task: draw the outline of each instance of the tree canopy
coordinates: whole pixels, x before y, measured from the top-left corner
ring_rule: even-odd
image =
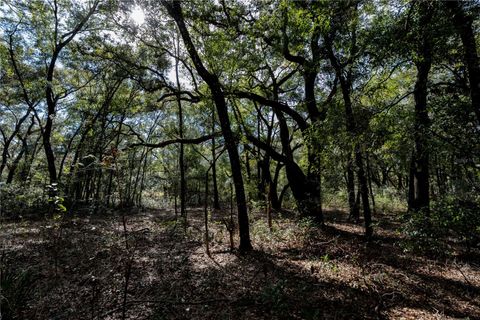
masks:
[[[187,229],[190,208],[220,211],[232,230],[238,230],[240,253],[253,250],[250,228],[253,212],[264,212],[272,229],[272,214],[290,212],[324,227],[329,223],[331,209],[347,210],[349,220],[362,225],[366,242],[375,241],[377,226],[386,212],[394,213],[402,220],[401,227],[408,235],[430,234],[433,229],[454,230],[472,244],[480,238],[480,70],[478,54],[480,4],[476,1],[386,0],[305,1],[273,0],[191,0],[187,1],[111,0],[3,0],[0,6],[0,178],[4,215],[13,218],[23,215],[67,216],[85,210],[94,215],[113,208],[175,208]]]

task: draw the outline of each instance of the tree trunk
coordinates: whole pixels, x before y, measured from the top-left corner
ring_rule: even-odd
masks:
[[[79,133],[82,128],[85,121],[83,118],[79,126],[70,139],[68,143],[64,154],[60,163],[60,166],[58,174],[58,180],[60,181],[63,174],[63,170],[65,163],[67,157],[72,148],[73,142],[75,138]]]
[[[47,106],[47,116],[46,123],[42,132],[44,149],[46,157],[50,181],[50,184],[57,182],[57,174],[55,162],[55,157],[51,143],[51,137],[53,126],[53,122],[56,112],[56,106],[58,97],[54,95],[53,86],[53,81],[56,62],[60,55],[62,49],[66,47],[83,28],[89,19],[95,12],[99,4],[99,0],[95,0],[92,4],[87,13],[73,29],[62,37],[60,42],[57,42],[58,38],[57,29],[55,29],[54,35],[55,44],[51,59],[48,66],[46,78],[46,87],[45,91]],[[57,18],[55,14],[55,23],[58,23]]]
[[[350,152],[349,157],[347,164],[347,185],[348,199],[349,207],[350,211],[349,218],[353,219],[356,222],[358,222],[360,217],[359,207],[357,204],[355,197],[355,179],[353,167],[353,160]]]
[[[20,151],[15,158],[10,167],[7,178],[6,183],[9,184],[13,181],[14,176],[19,163],[20,163],[21,159],[28,149],[28,145],[27,140],[31,133],[32,133],[32,129],[35,123],[34,119],[32,116],[32,121],[27,130],[27,131],[23,137],[19,136],[22,142],[22,147]]]
[[[21,150],[20,151],[15,158],[10,167],[9,170],[7,177],[6,184],[8,184],[12,183],[16,170],[20,161],[24,154],[26,150],[26,146],[22,146]]]
[[[376,213],[376,207],[374,194],[372,184],[372,172],[370,164],[370,161],[368,153],[366,153],[366,167],[367,173],[368,187],[369,187],[371,203],[372,203],[373,213]]]
[[[249,224],[245,192],[241,168],[241,164],[236,140],[232,131],[225,96],[220,84],[218,77],[207,70],[203,64],[193,43],[184,20],[180,2],[176,1],[161,1],[176,23],[178,27],[188,52],[195,66],[196,70],[209,87],[214,100],[217,111],[218,118],[220,123],[230,161],[236,196],[238,212],[238,217],[240,240],[239,250],[243,252],[252,250],[251,240],[250,242]]]
[[[111,153],[112,161],[116,164],[117,158],[117,152],[119,145],[120,141],[120,137],[122,129],[123,123],[126,117],[126,112],[124,112],[121,117],[117,132],[117,134],[115,140],[115,146],[111,149]],[[108,180],[108,185],[107,189],[106,202],[107,207],[110,206],[111,196],[112,198],[113,182],[113,177],[116,169],[116,165],[115,168],[111,168]]]
[[[47,166],[49,174],[50,183],[57,183],[57,174],[55,162],[55,158],[52,147],[51,142],[51,135],[53,127],[53,120],[56,113],[56,109],[57,99],[54,94],[53,89],[53,77],[55,66],[56,61],[62,48],[56,46],[54,51],[48,68],[46,80],[47,82],[45,94],[46,94],[47,110],[47,117],[43,132],[43,144],[47,162]]]
[[[178,34],[176,37],[176,45],[175,70],[176,86],[177,92],[176,97],[178,108],[178,128],[179,138],[183,139],[184,135],[183,120],[183,112],[182,103],[181,99],[180,92],[179,65],[179,61],[180,47],[179,49],[180,41]],[[183,219],[185,224],[187,223],[186,202],[186,186],[185,175],[184,152],[184,144],[180,142],[179,149],[179,157],[180,185],[180,213]]]
[[[29,109],[25,115],[17,122],[13,131],[9,138],[5,140],[3,147],[2,156],[0,166],[0,181],[5,168],[7,164],[9,147],[14,138],[19,132],[23,123],[28,117],[30,113],[30,107]]]
[[[271,180],[270,187],[271,203],[272,201],[272,208],[276,210],[281,210],[281,202],[278,194],[277,193],[278,182],[280,174],[280,172],[284,165],[280,162],[277,162],[276,168],[275,169],[275,173],[273,179]]]
[[[205,234],[205,238],[206,252],[209,257],[211,256],[209,244],[210,239],[209,235],[208,220],[208,205],[209,189],[208,187],[209,183],[208,178],[209,180],[209,174],[208,170],[207,170],[205,178],[205,186],[204,207],[204,218]]]
[[[215,103],[217,107],[217,111],[227,149],[229,155],[237,202],[240,239],[240,245],[239,247],[240,251],[248,251],[252,249],[249,231],[249,224],[243,179],[241,171],[241,164],[235,139],[231,130],[230,119],[229,121],[228,112],[223,93],[219,86],[213,86],[212,93],[214,96]]]
[[[413,189],[410,193],[413,197],[411,204],[411,209],[415,211],[424,210],[427,215],[429,211],[429,155],[428,140],[430,124],[427,107],[427,101],[428,89],[427,87],[428,77],[432,62],[432,46],[430,36],[428,30],[432,14],[431,10],[427,2],[422,2],[421,6],[420,31],[419,37],[421,42],[417,54],[419,58],[416,63],[417,73],[417,77],[414,90],[415,109],[414,120],[414,149],[412,161],[412,176],[413,180],[410,184]]]
[[[473,17],[465,13],[463,7],[463,1],[445,1],[446,6],[453,14],[452,19],[456,29],[461,38],[464,51],[464,60],[468,71],[472,108],[476,115],[477,121],[480,125],[480,71],[479,60],[477,52],[477,48],[473,26]]]
[[[362,201],[364,218],[365,230],[365,236],[368,240],[372,237],[373,233],[373,229],[371,223],[372,223],[371,216],[371,211],[369,201],[369,191],[367,178],[365,174],[362,155],[358,146],[355,151],[355,156],[356,164],[358,168],[358,178],[359,182]]]
[[[354,148],[355,163],[357,168],[357,175],[359,183],[361,197],[362,201],[365,227],[365,235],[367,239],[370,239],[373,234],[373,230],[371,224],[371,213],[369,201],[369,193],[368,182],[365,173],[362,153],[360,147],[357,142],[357,144]],[[350,80],[346,80],[341,78],[340,82],[341,84],[343,97],[345,106],[346,122],[347,131],[353,136],[357,133],[357,127],[353,111],[350,95]]]
[[[214,136],[212,139],[211,151],[212,155],[212,169],[213,191],[213,208],[216,210],[220,210],[220,206],[218,190],[217,177],[216,163],[217,159],[216,154],[216,140]],[[215,113],[213,109],[212,112],[212,133],[215,132]]]
[[[353,74],[352,67],[345,71],[345,67],[341,65],[334,52],[333,39],[334,33],[327,37],[325,42],[329,59],[336,73],[337,78],[339,79],[344,102],[346,126],[347,131],[354,140],[359,134],[351,99],[351,91],[353,80]],[[365,229],[365,236],[368,241],[372,237],[373,231],[371,224],[371,214],[369,202],[369,195],[368,182],[365,174],[361,149],[358,141],[354,141],[354,156],[357,169],[357,175],[362,199]],[[351,55],[354,55],[356,51],[356,30],[352,32]]]
[[[290,136],[288,127],[284,115],[279,112],[275,112],[280,126],[280,135],[282,147],[282,150],[286,157],[285,168],[291,191],[296,201],[298,209],[301,215],[313,217],[320,222],[323,222],[323,217],[321,209],[319,211],[319,197],[316,197],[317,192],[319,196],[319,186],[317,181],[310,175],[306,176],[293,158],[293,153],[290,146]]]
[[[28,106],[28,110],[16,123],[12,133],[9,138],[4,137],[5,141],[4,141],[1,161],[0,166],[0,180],[1,182],[3,172],[7,164],[8,154],[8,150],[10,145],[14,138],[19,132],[24,121],[26,121],[28,117],[34,108],[33,104],[30,100],[22,79],[21,73],[17,65],[13,45],[13,36],[12,33],[9,37],[9,52],[12,65],[15,73],[18,78],[24,93],[24,97],[25,101]],[[34,121],[32,117],[32,122]]]
[[[30,156],[28,150],[25,153],[25,165],[24,165],[22,170],[20,173],[20,180],[25,183],[30,175],[30,174],[35,157],[36,153],[37,153],[38,147],[40,140],[42,137],[41,133],[36,139],[32,149],[31,148]]]

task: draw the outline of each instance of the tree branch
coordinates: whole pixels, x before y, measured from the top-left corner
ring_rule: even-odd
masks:
[[[288,115],[298,124],[299,128],[303,131],[307,129],[308,125],[304,118],[297,112],[291,108],[286,104],[279,102],[274,101],[266,98],[257,94],[249,92],[236,90],[238,91],[234,91],[234,94],[240,98],[246,98],[259,103],[263,105],[269,106],[278,110]]]
[[[257,147],[265,151],[270,157],[276,161],[280,162],[285,163],[289,161],[287,157],[285,155],[281,154],[275,150],[275,149],[264,142],[258,139],[251,135],[247,134],[246,136],[247,140]]]
[[[129,149],[138,146],[142,146],[152,148],[162,148],[172,144],[180,143],[183,144],[199,144],[204,142],[210,140],[215,137],[219,137],[223,134],[219,133],[221,132],[217,132],[212,134],[196,138],[189,138],[183,139],[179,138],[168,140],[158,143],[148,143],[144,142],[131,144],[126,148],[124,149]]]

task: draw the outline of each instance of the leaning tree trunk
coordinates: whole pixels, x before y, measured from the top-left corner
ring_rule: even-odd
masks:
[[[239,229],[240,233],[240,251],[248,251],[252,249],[249,232],[249,225],[246,200],[243,179],[241,171],[241,164],[236,143],[231,127],[224,95],[219,85],[213,85],[212,95],[213,93],[215,102],[217,108],[217,112],[221,126],[227,150],[230,160],[232,175],[235,187],[235,192],[237,201]]]
[[[358,139],[359,133],[359,129],[354,115],[351,97],[351,91],[353,80],[353,76],[352,67],[347,71],[335,55],[334,50],[333,38],[336,34],[332,33],[326,39],[326,45],[328,57],[336,73],[337,78],[339,79],[344,103],[345,112],[346,130],[353,139],[353,140]],[[369,201],[369,190],[363,162],[363,157],[359,141],[355,141],[353,149],[355,164],[357,168],[357,174],[362,202],[365,227],[365,236],[367,240],[371,238],[373,234],[373,229],[371,223],[371,211]],[[356,31],[352,32],[351,54],[354,55],[356,51]]]
[[[275,173],[273,179],[271,179],[270,186],[269,185],[271,203],[273,209],[278,211],[281,210],[281,202],[279,196],[277,192],[278,183],[281,169],[283,168],[284,164],[277,162],[277,165],[275,169]]]
[[[180,1],[162,1],[169,14],[175,21],[178,27],[184,43],[197,71],[201,77],[207,84],[212,94],[221,128],[225,141],[227,151],[229,156],[236,196],[238,212],[238,217],[240,240],[239,251],[250,251],[252,247],[250,239],[248,214],[240,159],[237,147],[237,143],[231,128],[226,99],[219,80],[217,76],[206,69],[194,45],[184,20]]]
[[[280,136],[283,152],[286,157],[285,165],[286,175],[289,182],[292,193],[296,201],[298,209],[301,215],[315,218],[318,222],[323,223],[323,217],[319,200],[320,188],[319,181],[314,178],[317,176],[305,175],[297,163],[295,163],[290,145],[290,134],[284,115],[280,112],[275,112],[280,126]]]
[[[28,117],[30,113],[30,108],[25,115],[17,122],[13,131],[9,138],[5,140],[2,153],[0,165],[0,181],[4,170],[7,165],[7,162],[9,153],[9,149],[10,145],[14,138],[14,137],[18,135],[20,130],[23,123]]]

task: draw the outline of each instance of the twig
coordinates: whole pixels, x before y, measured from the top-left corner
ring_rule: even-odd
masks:
[[[473,287],[473,285],[469,280],[465,274],[461,269],[455,261],[453,265],[456,267],[456,268],[462,275],[464,278],[466,282],[469,286]]]
[[[134,304],[151,303],[161,304],[176,305],[199,305],[215,303],[230,302],[235,302],[232,300],[228,299],[224,298],[226,299],[214,299],[198,301],[186,302],[182,302],[163,300],[133,300],[128,303],[130,303]]]
[[[127,302],[127,305],[136,304],[153,304],[176,305],[199,305],[215,303],[230,302],[235,302],[235,301],[228,299],[212,299],[210,300],[197,301],[187,302],[182,302],[163,300],[132,300]],[[105,313],[101,315],[102,319],[117,312],[122,310],[124,306],[120,306]]]

